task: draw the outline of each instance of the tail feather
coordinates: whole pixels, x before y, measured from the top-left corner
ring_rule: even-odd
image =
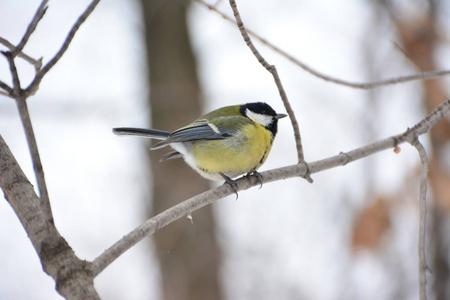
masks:
[[[117,135],[132,135],[139,136],[156,139],[165,140],[170,134],[170,132],[158,130],[150,129],[132,128],[126,127],[123,127],[119,128],[113,128],[113,133]]]
[[[163,162],[169,160],[179,158],[183,158],[181,157],[185,156],[177,151],[172,151],[174,152],[170,152],[162,156],[159,162]]]

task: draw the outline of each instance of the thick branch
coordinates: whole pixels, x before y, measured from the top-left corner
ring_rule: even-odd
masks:
[[[44,269],[55,281],[58,292],[67,299],[100,299],[97,294],[93,286],[93,279],[90,264],[77,258],[71,248],[61,236],[52,223],[47,222],[43,216],[40,205],[40,199],[36,194],[33,187],[28,180],[23,172],[1,136],[0,137],[0,186],[4,193],[5,197],[12,207],[19,218],[38,255]]]
[[[85,21],[93,11],[97,5],[101,0],[93,0],[83,13],[78,19],[73,26],[67,36],[66,39],[60,49],[56,54],[36,75],[34,79],[30,85],[26,89],[26,95],[33,95],[38,89],[41,81],[46,74],[59,60],[64,54],[68,48],[76,33],[80,27]]]
[[[429,72],[425,72],[404,76],[395,77],[371,82],[354,82],[345,80],[330,76],[316,70],[305,63],[297,59],[280,48],[276,46],[250,29],[246,29],[248,33],[262,43],[290,61],[301,68],[305,71],[323,80],[348,87],[367,90],[389,85],[397,84],[417,80],[426,80],[450,75],[450,70],[442,70]],[[211,5],[202,0],[195,0],[198,2],[206,6],[209,10],[213,11],[219,15],[224,19],[233,23],[236,24],[235,20],[218,10],[215,5]]]
[[[428,132],[437,122],[450,112],[450,100],[447,100],[424,119],[412,128],[399,135],[390,137],[357,149],[328,158],[314,162],[308,164],[309,168],[304,164],[298,164],[271,170],[261,173],[264,179],[265,184],[275,181],[282,180],[293,177],[303,177],[309,173],[315,173],[339,166],[343,166],[351,162],[355,161],[386,149],[397,147],[401,143],[408,142],[412,143],[418,136]],[[156,232],[165,226],[179,219],[184,216],[189,216],[193,212],[226,196],[233,194],[233,189],[226,184],[200,194],[172,207],[150,219],[125,236],[93,261],[93,272],[95,276],[102,272],[105,268],[126,251],[133,246],[146,237]],[[259,185],[259,181],[253,177],[244,177],[237,180],[239,191],[246,190],[255,185]]]
[[[259,52],[252,42],[250,37],[244,25],[239,13],[236,2],[234,0],[230,0],[230,5],[233,11],[236,21],[236,23],[247,45],[250,49],[259,62],[264,68],[271,73],[273,77],[286,110],[290,118],[292,126],[294,131],[294,135],[296,143],[298,159],[299,164],[305,162],[300,132],[299,126],[294,112],[291,106],[275,66],[269,64]],[[310,183],[312,180],[308,174],[307,173],[305,177]]]

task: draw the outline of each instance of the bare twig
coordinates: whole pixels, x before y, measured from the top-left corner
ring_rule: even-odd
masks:
[[[78,19],[72,27],[60,49],[56,54],[36,75],[34,79],[30,84],[25,90],[27,95],[33,95],[38,89],[41,81],[46,74],[59,60],[63,56],[65,52],[68,48],[76,33],[80,27],[85,21],[93,11],[97,5],[101,0],[93,0],[83,13]]]
[[[349,163],[378,152],[391,148],[395,148],[400,144],[406,142],[412,143],[418,136],[428,132],[437,122],[450,112],[450,100],[447,100],[420,122],[410,129],[399,135],[390,137],[354,150],[314,162],[308,164],[309,168],[304,164],[298,164],[271,170],[261,173],[263,175],[265,184],[275,181],[295,177],[305,177],[309,172],[315,173],[339,166],[344,166]],[[226,196],[233,194],[233,189],[226,184],[202,193],[168,209],[143,223],[109,248],[102,254],[93,261],[93,272],[95,276],[100,273],[109,265],[122,254],[147,236],[151,235],[167,225],[183,217],[191,214],[198,209],[214,202]],[[247,190],[251,187],[259,184],[258,180],[252,177],[248,178],[243,178],[236,180],[239,191]]]
[[[39,191],[41,208],[46,221],[53,225],[54,221],[49,200],[49,197],[43,169],[35,136],[26,102],[27,97],[21,87],[19,77],[12,52],[6,51],[8,52],[2,52],[5,56],[9,64],[13,83],[12,97],[16,100],[21,120],[25,133],[33,164]],[[39,20],[36,21],[36,15],[33,21],[37,23]],[[22,40],[26,40],[30,37],[22,39]]]
[[[416,137],[411,143],[417,150],[419,154],[422,166],[421,174],[420,179],[420,186],[419,199],[420,207],[419,230],[418,252],[419,262],[419,278],[420,300],[427,300],[426,292],[426,288],[427,282],[426,275],[428,268],[426,261],[426,254],[425,250],[426,240],[426,218],[427,208],[426,197],[428,181],[427,182],[428,164],[428,157],[426,153],[425,149]]]
[[[8,85],[2,81],[0,79],[0,88],[1,88],[7,92],[5,93],[2,94],[6,96],[12,97],[13,91],[13,89]]]
[[[234,0],[230,0],[230,5],[233,11],[236,21],[236,23],[247,45],[250,49],[259,62],[265,69],[271,73],[273,77],[286,110],[290,118],[292,126],[294,131],[294,135],[297,149],[298,163],[306,163],[304,157],[299,126],[294,112],[291,106],[275,66],[269,64],[259,52],[252,42],[250,37],[244,25],[239,13],[236,2]],[[305,177],[312,184],[312,180],[308,173]]]
[[[12,96],[15,98],[20,97],[21,91],[21,86],[19,77],[12,53],[8,51],[2,51],[1,53],[5,56],[8,62],[12,79],[13,85],[12,92]]]
[[[38,72],[42,67],[42,56],[41,58],[36,60],[23,52],[20,52],[16,55],[19,57],[23,59],[35,67],[36,72]],[[0,38],[0,44],[2,44],[5,46],[12,52],[16,50],[16,47],[11,43],[7,40],[1,37]]]
[[[16,101],[18,108],[21,120],[25,133],[32,160],[38,186],[41,203],[41,208],[46,220],[52,225],[54,222],[49,199],[45,177],[33,128],[27,106],[26,100],[26,96],[21,88],[19,78],[13,57],[11,52],[1,52],[4,54],[8,61],[13,79],[13,89],[11,95]]]
[[[9,95],[10,94],[4,91],[0,90],[0,95],[1,95],[8,97],[12,97]]]
[[[330,76],[316,70],[289,54],[285,51],[269,42],[268,40],[262,37],[250,29],[246,29],[248,33],[262,43],[307,72],[317,77],[326,81],[353,88],[367,90],[389,85],[397,84],[417,80],[425,80],[450,75],[450,70],[444,70],[428,72],[390,78],[371,82],[354,82],[345,80]],[[216,13],[226,20],[236,24],[235,20],[218,10],[215,5],[211,5],[203,0],[195,0],[197,1]]]
[[[32,159],[35,174],[38,185],[41,207],[42,212],[47,222],[54,225],[54,221],[51,207],[49,197],[45,176],[42,163],[40,157],[39,150],[35,136],[31,120],[28,109],[27,103],[25,98],[16,98],[21,121],[26,135],[26,138]]]
[[[16,68],[14,59],[15,55],[19,54],[34,31],[38,23],[44,15],[47,8],[46,4],[49,0],[43,0],[21,41],[14,50],[2,52],[8,60],[13,84],[12,88],[2,82],[0,86],[7,91],[12,98],[16,99],[17,104],[21,119],[25,132],[32,159],[38,185],[41,202],[41,209],[47,221],[51,224],[54,222],[50,204],[48,192],[43,169],[34,132],[31,121],[26,101],[29,96],[35,93],[38,88],[40,82],[47,72],[57,63],[69,46],[75,34],[81,25],[92,12],[100,0],[93,0],[71,29],[59,52],[55,56],[43,69],[38,72],[29,87],[25,91],[21,88],[19,76]]]
[[[28,41],[29,38],[36,28],[40,20],[41,20],[45,13],[48,7],[46,5],[48,1],[49,0],[43,0],[41,4],[35,14],[32,20],[29,24],[27,29],[24,35],[19,43],[16,48],[12,52],[12,56],[13,58],[19,54],[23,49]]]

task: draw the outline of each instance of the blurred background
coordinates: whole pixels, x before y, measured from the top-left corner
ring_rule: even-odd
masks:
[[[181,161],[157,162],[164,151],[149,152],[150,142],[139,138],[120,138],[112,134],[111,128],[125,126],[173,130],[218,107],[254,101],[266,101],[279,112],[284,112],[273,78],[254,58],[236,27],[196,1],[139,1],[111,0],[101,2],[79,31],[65,55],[44,79],[37,94],[28,101],[47,180],[56,226],[81,259],[92,260],[112,244],[148,218],[218,183],[204,181]],[[193,213],[193,223],[187,219],[178,220],[124,254],[95,279],[95,285],[102,299],[397,299],[418,299],[418,205],[420,161],[416,151],[406,143],[398,155],[389,150],[345,166],[313,175],[313,185],[302,179],[288,179],[242,192],[237,201],[231,196]],[[236,1],[246,26],[304,63],[328,75],[354,82],[371,81],[426,71],[450,69],[449,54],[450,1],[424,1],[329,1],[250,1]],[[306,160],[315,161],[403,132],[448,98],[449,78],[411,82],[367,90],[360,90],[329,83],[307,73],[274,51],[255,41],[256,46],[269,63],[275,64],[300,124]],[[449,299],[450,128],[447,118],[421,139],[430,157],[427,245],[428,263],[433,273],[428,275],[429,298]],[[7,201],[0,201],[0,299],[62,299],[54,290],[54,281],[43,272],[37,256],[20,223]],[[50,1],[48,11],[23,51],[34,58],[44,57],[44,64],[56,53],[72,25],[90,1]],[[0,97],[0,132],[31,181],[35,182],[25,138],[13,99]],[[17,45],[40,2],[34,0],[0,1],[0,36]],[[297,163],[293,133],[288,121],[283,120],[271,154],[261,171]],[[33,67],[17,59],[22,85],[26,86],[34,74]],[[0,58],[0,80],[11,82],[7,61]],[[228,15],[232,13],[227,1],[218,1],[216,8]]]

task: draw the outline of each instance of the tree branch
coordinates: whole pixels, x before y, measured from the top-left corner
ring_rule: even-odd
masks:
[[[8,62],[12,79],[13,86],[12,91],[12,97],[16,98],[21,97],[21,91],[22,93],[20,81],[16,66],[11,52],[7,51],[0,52],[4,55]]]
[[[417,150],[419,154],[422,166],[421,174],[420,179],[420,185],[419,200],[420,206],[419,229],[418,249],[419,265],[419,278],[420,300],[427,300],[426,291],[426,287],[427,283],[426,274],[428,267],[426,261],[426,253],[425,249],[426,241],[426,218],[427,208],[426,197],[428,181],[427,182],[428,164],[428,157],[424,147],[416,137],[411,143]]]
[[[20,53],[31,35],[34,31],[38,23],[44,15],[47,8],[46,4],[49,0],[43,0],[21,41],[17,47],[12,51],[2,52],[8,60],[13,83],[13,89],[1,82],[0,86],[6,90],[16,100],[23,127],[25,131],[27,141],[30,151],[38,185],[41,202],[41,208],[46,220],[52,224],[54,223],[45,177],[34,132],[31,121],[26,101],[28,97],[36,92],[42,79],[45,75],[59,60],[68,48],[74,36],[77,31],[94,9],[100,0],[93,0],[82,15],[78,19],[69,32],[61,48],[52,60],[41,70],[36,74],[34,80],[26,90],[21,89],[19,76],[15,64],[14,58],[16,54]]]
[[[27,95],[32,95],[38,90],[40,83],[49,70],[55,65],[64,54],[68,48],[76,33],[80,27],[85,21],[93,11],[97,5],[101,0],[93,0],[83,13],[78,19],[72,27],[59,51],[56,54],[36,75],[34,79],[30,84],[25,90]]]
[[[349,163],[390,148],[395,148],[400,144],[406,142],[412,143],[419,136],[426,133],[439,121],[450,112],[450,99],[442,104],[425,118],[410,129],[401,134],[387,138],[354,150],[314,162],[308,164],[309,170],[305,163],[288,166],[260,173],[264,178],[264,184],[293,177],[303,177],[309,173],[316,173],[339,166],[344,166]],[[230,185],[225,184],[221,186],[207,191],[170,208],[143,223],[109,248],[102,254],[93,261],[92,269],[95,276],[102,272],[102,271],[123,253],[143,239],[184,216],[189,216],[195,211],[224,197],[234,193]],[[246,190],[255,185],[259,185],[259,181],[253,177],[243,177],[235,181],[240,191]]]
[[[37,60],[22,52],[20,52],[16,55],[19,57],[23,59],[35,67],[36,72],[38,72],[42,67],[42,56],[41,58]],[[17,48],[11,43],[7,40],[1,37],[0,38],[0,44],[2,44],[8,48],[11,52],[15,51]]]
[[[54,220],[50,203],[49,196],[42,163],[41,161],[38,147],[31,120],[28,109],[27,103],[25,98],[16,98],[17,105],[19,112],[20,117],[25,133],[33,164],[35,174],[38,185],[40,199],[41,209],[44,216],[47,222],[54,224]]]
[[[20,53],[47,9],[46,5],[48,1],[44,0],[36,13],[18,47],[9,44],[10,51],[2,51],[8,61],[12,78],[13,88],[0,81],[0,87],[6,91],[8,95],[16,100],[22,122],[31,154],[39,189],[40,199],[36,194],[33,187],[23,173],[6,144],[0,135],[0,185],[8,202],[10,203],[25,229],[35,249],[38,254],[44,270],[55,280],[57,291],[67,299],[100,299],[93,286],[93,276],[90,263],[81,260],[77,257],[72,249],[61,236],[54,225],[43,169],[27,105],[27,99],[32,93],[22,89],[14,58]],[[33,89],[33,93],[37,90],[40,82],[48,70],[57,63],[67,49],[75,33],[99,2],[94,0],[73,26],[60,50],[56,55],[43,69],[39,71],[30,85]],[[9,42],[2,38],[2,42],[6,41],[7,47]]]
[[[275,66],[269,64],[259,52],[252,42],[250,37],[244,25],[239,13],[236,2],[234,0],[230,0],[230,5],[233,11],[236,21],[236,23],[247,45],[250,49],[259,62],[265,69],[271,73],[273,77],[279,92],[281,98],[287,112],[290,118],[294,133],[295,140],[297,149],[298,163],[306,163],[304,157],[299,126],[294,112],[291,106]],[[313,179],[307,173],[304,178],[308,180],[311,184]]]
[[[2,81],[0,79],[0,88],[1,88],[6,91],[4,94],[5,96],[12,97],[13,91],[13,89],[8,85]]]
[[[316,70],[305,63],[297,59],[280,48],[276,46],[250,29],[246,29],[249,34],[265,45],[290,61],[312,75],[329,82],[353,88],[367,90],[389,85],[397,84],[417,80],[426,80],[450,75],[450,70],[443,70],[427,72],[391,78],[370,82],[354,82],[345,80],[330,76]],[[218,10],[215,5],[211,5],[203,0],[195,0],[202,4],[210,10],[216,13],[226,20],[236,24],[235,20]]]
[[[67,243],[61,236],[52,223],[47,222],[43,216],[40,205],[40,200],[6,144],[0,134],[0,186],[4,193],[5,197],[12,207],[17,215],[33,245],[39,257],[44,270],[48,274],[55,280],[58,292],[67,299],[100,299],[95,290],[93,284],[93,277],[90,263],[78,259],[73,251]]]
[[[48,7],[46,5],[48,1],[49,0],[43,0],[41,4],[35,14],[32,20],[29,24],[27,29],[24,35],[19,43],[12,53],[12,58],[14,58],[22,51],[31,35],[33,33],[42,17],[43,17]]]
[[[13,83],[13,90],[11,95],[16,101],[29,149],[38,185],[41,209],[46,221],[47,221],[51,224],[54,224],[53,214],[52,214],[46,182],[42,164],[40,157],[38,148],[27,105],[26,101],[27,97],[21,87],[19,76],[14,59],[13,52],[7,51],[2,53],[6,58],[9,64]],[[28,30],[32,32],[45,11],[43,4],[47,1],[43,1],[40,8],[33,19],[34,26],[30,25],[27,32],[22,40],[25,41],[29,39]],[[44,12],[39,13],[42,8]]]

